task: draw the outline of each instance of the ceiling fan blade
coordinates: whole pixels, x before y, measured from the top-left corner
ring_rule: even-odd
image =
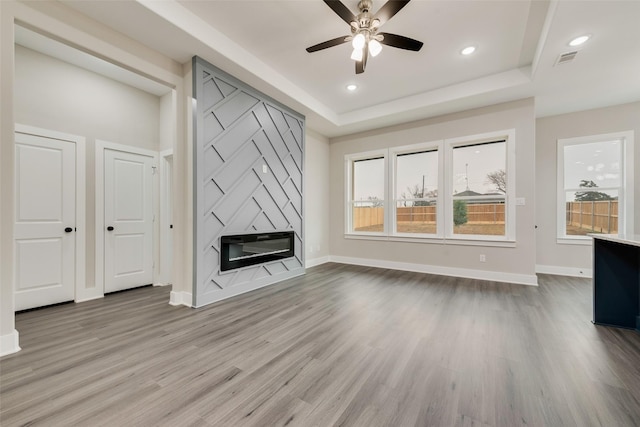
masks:
[[[377,11],[373,19],[378,19],[381,25],[390,19],[396,14],[405,6],[409,3],[410,0],[389,0]]]
[[[357,20],[355,16],[341,1],[337,0],[324,0],[325,3],[342,19],[348,24],[352,22]]]
[[[379,42],[389,46],[407,50],[415,51],[419,51],[423,46],[423,42],[418,41],[404,36],[388,33],[381,32],[377,35],[382,35],[383,39]]]
[[[349,36],[341,36],[315,45],[310,47],[306,48],[307,52],[311,53],[328,48],[342,44],[347,42]]]
[[[360,74],[365,72],[368,56],[368,49],[366,48],[364,49],[363,50],[363,57],[361,61],[356,61],[356,74]]]

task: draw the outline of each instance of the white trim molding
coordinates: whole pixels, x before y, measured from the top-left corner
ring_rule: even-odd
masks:
[[[447,267],[424,264],[419,264],[360,258],[337,256],[330,256],[330,261],[338,263],[397,270],[457,277],[483,280],[524,285],[537,286],[538,283],[536,274],[531,275],[483,270]]]
[[[447,139],[357,153],[346,154],[344,158],[345,172],[344,186],[345,202],[345,237],[380,239],[402,241],[422,241],[434,243],[444,243],[462,241],[466,244],[491,245],[496,242],[496,246],[515,246],[516,238],[516,175],[515,166],[516,134],[515,129],[505,129],[497,131]],[[454,149],[492,143],[504,143],[504,168],[508,185],[504,195],[491,195],[465,196],[464,200],[483,200],[499,198],[504,200],[505,208],[505,235],[459,234],[454,233],[453,208],[456,197],[453,186]],[[436,200],[436,232],[428,234],[412,233],[401,233],[397,231],[396,214],[398,203],[406,199],[398,191],[397,185],[398,155],[416,154],[431,150],[437,153],[437,197],[422,198],[413,200]],[[357,203],[369,204],[372,200],[354,200],[356,180],[354,166],[358,161],[383,159],[384,191],[382,199],[376,201],[383,207],[383,231],[354,231],[353,210]]]
[[[156,280],[162,284],[172,284],[173,256],[172,257],[173,246],[173,240],[172,231],[173,217],[172,213],[173,207],[173,149],[161,151],[159,154],[159,195],[158,199],[159,205],[159,221],[156,221],[159,251],[156,273]]]
[[[321,257],[312,259],[307,259],[305,263],[305,268],[309,268],[317,266],[326,263],[330,262],[330,256],[323,256],[325,257]]]
[[[634,130],[611,133],[559,139],[556,144],[557,157],[556,172],[556,235],[558,244],[580,244],[591,245],[592,239],[588,236],[566,234],[566,192],[583,191],[580,187],[572,188],[565,186],[565,147],[597,143],[619,143],[620,169],[620,181],[618,185],[591,187],[591,191],[618,191],[618,233],[630,235],[635,234],[634,227],[634,198],[635,190],[634,185],[635,181],[634,170]]]
[[[353,208],[357,202],[364,202],[360,200],[353,200],[355,188],[354,178],[354,164],[359,161],[383,159],[383,177],[384,181],[383,190],[383,199],[379,202],[382,202],[384,207],[383,232],[368,232],[363,234],[385,236],[389,234],[389,222],[388,213],[389,209],[386,207],[389,199],[389,182],[388,178],[389,172],[389,166],[388,162],[389,148],[349,154],[344,156],[345,174],[344,186],[345,186],[345,227],[345,234],[350,234],[359,233],[353,230]]]
[[[105,167],[104,168],[105,149],[130,153],[145,156],[152,158],[154,167],[158,166],[158,152],[141,148],[126,145],[97,139],[95,142],[95,278],[96,298],[99,292],[104,296],[104,232],[105,228],[104,217],[104,179]],[[153,194],[154,218],[158,217],[159,213],[157,207],[159,207],[156,203],[158,192],[158,182],[157,175],[154,175],[152,188]],[[156,267],[158,264],[156,247],[158,240],[157,231],[154,224],[153,235],[153,262]],[[156,280],[156,269],[154,266],[153,273],[154,283]]]
[[[89,301],[93,300],[102,299],[104,298],[104,294],[100,291],[100,294],[90,295],[92,296],[87,296],[83,298],[76,298],[75,302],[78,303]]]
[[[536,273],[575,277],[592,278],[592,268],[565,267],[561,266],[543,265],[535,265]]]
[[[86,141],[85,137],[27,125],[19,124],[15,123],[15,133],[19,133],[71,142],[75,145],[75,161],[76,165],[75,188],[76,201],[75,222],[75,278],[74,301],[78,302],[96,298],[94,290],[86,281],[86,231],[87,227],[86,212]]]
[[[11,354],[15,353],[21,350],[19,346],[19,335],[18,331],[14,329],[12,333],[5,335],[0,336],[0,357]]]
[[[182,305],[188,307],[192,307],[192,302],[193,298],[192,293],[186,292],[182,292],[170,291],[170,299],[169,304],[173,306],[178,306]]]

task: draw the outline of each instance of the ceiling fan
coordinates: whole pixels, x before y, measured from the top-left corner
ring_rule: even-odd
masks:
[[[382,49],[382,44],[406,50],[419,51],[424,43],[404,36],[383,32],[378,32],[379,28],[409,3],[410,0],[388,0],[374,16],[370,11],[372,6],[372,0],[359,0],[358,7],[360,13],[356,16],[339,0],[323,0],[343,21],[350,25],[351,35],[338,37],[307,48],[307,52],[311,53],[351,41],[354,49],[350,58],[355,60],[356,74],[364,73],[366,67],[368,56],[376,57]]]

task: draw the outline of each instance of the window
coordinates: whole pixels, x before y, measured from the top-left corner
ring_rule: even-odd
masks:
[[[349,235],[401,240],[422,239],[448,239],[468,242],[479,241],[513,242],[515,238],[515,134],[513,130],[393,148],[379,151],[346,156],[347,195],[346,232]]]
[[[394,231],[399,234],[437,235],[437,217],[439,177],[439,153],[437,147],[417,151],[415,146],[412,151],[397,150],[393,152],[395,161],[394,165],[395,175],[394,183],[395,207]]]
[[[371,234],[381,234],[385,231],[386,153],[363,153],[363,155],[353,157],[348,160],[347,165],[348,169],[347,174],[350,178],[350,186],[348,190],[348,199],[349,209],[347,225],[348,232]]]
[[[558,187],[558,242],[563,243],[591,244],[591,240],[586,234],[593,233],[615,234],[622,233],[633,234],[633,169],[631,164],[633,156],[633,132],[625,132],[618,134],[599,135],[581,138],[562,139],[558,141],[558,173],[557,177]]]
[[[451,172],[452,198],[452,210],[450,216],[453,227],[452,231],[453,235],[478,235],[505,236],[505,214],[507,187],[508,183],[506,169],[506,140],[492,141],[458,145],[452,146],[452,168]]]

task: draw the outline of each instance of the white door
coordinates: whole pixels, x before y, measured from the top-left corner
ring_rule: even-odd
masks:
[[[105,228],[104,267],[105,271],[104,284],[105,293],[151,284],[153,279],[153,201],[152,197],[153,177],[153,157],[105,149],[104,156],[104,214]]]
[[[76,206],[75,183],[76,177],[75,144],[71,142],[20,133],[16,133],[15,160],[15,219],[14,228],[15,262],[14,270],[15,280],[15,305],[16,311],[74,300],[75,292],[75,210]]]

